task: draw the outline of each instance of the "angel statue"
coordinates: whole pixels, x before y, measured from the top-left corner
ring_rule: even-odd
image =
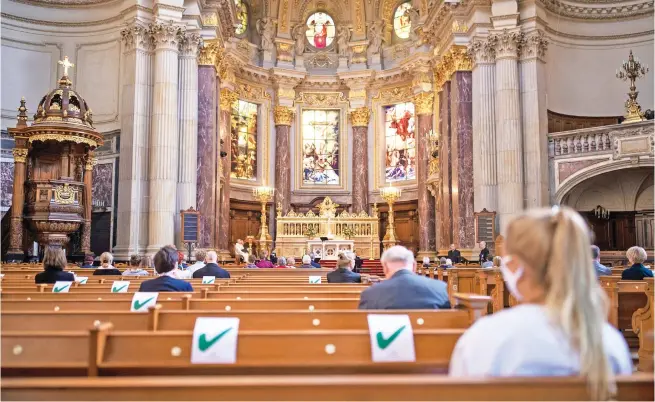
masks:
[[[414,7],[410,7],[405,11],[404,16],[408,18],[410,22],[410,35],[409,37],[411,41],[418,41],[419,37],[417,33],[418,29],[419,17],[419,13],[418,9]]]
[[[369,28],[369,49],[371,54],[375,55],[380,53],[382,44],[385,40],[384,35],[385,20],[379,20],[372,23]]]
[[[337,30],[337,43],[339,56],[343,56],[348,57],[348,42],[350,41],[351,33],[351,28],[348,26],[339,26]]]
[[[295,41],[295,53],[298,57],[304,54],[306,44],[305,43],[305,36],[307,29],[307,24],[301,23],[297,25],[292,29],[292,37]]]
[[[274,41],[276,20],[269,18],[263,18],[258,20],[256,25],[257,31],[261,36],[261,49],[265,51],[272,51],[274,47]]]

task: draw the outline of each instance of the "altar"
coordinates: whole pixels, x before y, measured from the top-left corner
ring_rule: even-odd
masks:
[[[308,240],[307,246],[309,253],[313,253],[315,258],[319,258],[322,260],[337,260],[339,252],[352,252],[354,249],[354,241],[350,240],[328,240],[324,241],[318,240]]]

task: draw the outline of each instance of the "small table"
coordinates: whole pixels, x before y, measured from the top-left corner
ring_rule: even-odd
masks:
[[[346,251],[351,253],[354,249],[354,241],[350,240],[328,240],[324,241],[318,240],[309,240],[307,243],[309,252],[314,254],[315,258],[319,258],[323,260],[337,260],[339,252]]]

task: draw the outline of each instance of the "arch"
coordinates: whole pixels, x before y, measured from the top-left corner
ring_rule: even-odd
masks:
[[[635,201],[634,210],[639,210],[637,209],[640,200],[642,196],[646,193],[646,197],[650,196],[652,200],[653,192],[652,190],[653,186],[653,182],[654,176],[652,172],[644,178],[636,193],[635,197]],[[646,190],[650,190],[647,194]],[[652,208],[652,201],[650,205]]]

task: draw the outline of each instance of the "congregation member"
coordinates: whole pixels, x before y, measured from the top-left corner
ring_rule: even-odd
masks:
[[[507,254],[501,266],[502,275],[509,291],[521,304],[477,320],[458,340],[450,361],[450,376],[473,378],[532,376],[580,376],[587,380],[592,400],[607,400],[615,388],[613,374],[632,374],[631,358],[626,342],[621,333],[607,322],[608,312],[607,298],[596,277],[591,259],[589,230],[583,218],[572,209],[565,207],[548,209],[537,209],[521,214],[508,224],[505,248]]]
[[[268,260],[268,256],[266,251],[262,251],[259,256],[260,257],[256,264],[257,268],[272,268],[276,267],[272,264],[272,262]]]
[[[450,304],[447,291],[447,285],[443,281],[437,280],[414,274],[416,267],[416,263],[413,252],[402,246],[394,246],[384,251],[380,260],[386,279],[363,291],[360,296],[359,309],[450,309]]]
[[[242,261],[244,261],[244,262],[248,260],[248,253],[245,251],[244,242],[242,239],[238,239],[234,246],[235,256],[237,264],[238,263]]]
[[[122,274],[122,276],[146,276],[150,274],[145,270],[143,266],[144,264],[147,268],[148,261],[150,258],[146,256],[140,258],[138,255],[132,255],[130,258],[130,265]]]
[[[320,260],[320,258],[313,258],[315,259],[311,259],[310,265],[314,268],[321,268],[321,266],[319,262]],[[353,262],[354,264],[354,261]]]
[[[483,262],[490,261],[490,253],[489,249],[488,249],[485,241],[480,241],[479,246],[481,250],[479,254],[479,262],[482,266]]]
[[[502,263],[502,257],[498,256],[495,256],[493,259],[492,266],[489,268],[498,269],[501,267]]]
[[[52,246],[47,246],[44,252],[43,261],[44,271],[35,275],[35,284],[53,284],[59,281],[74,281],[75,277],[73,273],[67,272],[63,272],[67,265],[67,261],[65,251],[63,248]]]
[[[100,264],[99,268],[94,271],[92,275],[113,275],[120,276],[122,272],[116,268],[112,265],[113,261],[113,256],[108,252],[103,252],[100,257]]]
[[[94,265],[94,259],[93,255],[85,255],[83,265],[82,263],[81,268],[95,268]]]
[[[457,264],[461,262],[461,255],[460,250],[456,249],[455,244],[451,244],[447,256],[453,263]]]
[[[426,256],[423,258],[422,264],[423,268],[429,268],[430,266],[430,258]]]
[[[440,260],[439,264],[441,268],[452,268],[452,264],[448,264],[448,259],[444,257],[441,257]]]
[[[354,268],[354,260],[349,253],[342,252],[338,254],[337,266],[335,270],[327,274],[327,279],[328,283],[361,283],[361,275],[357,273],[352,272],[352,268]]]
[[[296,265],[296,261],[294,257],[287,257],[287,266],[289,266],[291,268],[296,268],[295,263]]]
[[[355,253],[357,252],[353,252],[353,253],[355,257],[355,265],[353,269],[353,272],[360,273],[363,266],[363,262],[364,260]]]
[[[276,268],[295,268],[295,266],[291,266],[287,265],[287,259],[284,257],[278,257],[277,259],[277,263]]]
[[[314,268],[311,258],[309,255],[303,255],[302,260],[302,265],[298,268]]]
[[[607,267],[600,263],[600,250],[598,246],[592,244],[591,249],[593,264],[597,277],[604,276],[611,276],[612,272],[610,268]]]
[[[194,272],[192,277],[196,279],[201,279],[205,276],[213,276],[217,278],[223,278],[225,279],[230,278],[229,272],[222,268],[218,266],[217,261],[217,253],[214,251],[208,251],[205,258],[206,264],[204,267],[199,269]]]
[[[642,280],[646,277],[654,277],[653,272],[642,264],[647,260],[647,253],[642,247],[634,246],[627,250],[626,256],[631,266],[623,271],[621,277],[622,280]]]
[[[139,292],[192,292],[193,288],[189,282],[175,278],[178,270],[177,262],[178,258],[177,251],[173,246],[164,246],[156,253],[153,259],[156,273],[160,275],[159,277],[142,282],[139,288]]]
[[[273,249],[270,254],[269,259],[271,262],[271,263],[275,265],[278,264],[278,258],[276,253],[276,249]]]
[[[246,266],[244,267],[247,268],[258,268],[258,266],[256,264],[256,260],[254,255],[250,254],[248,257]]]
[[[481,266],[481,267],[486,269],[488,268],[492,268],[494,266],[493,259],[492,260],[488,260],[482,263]]]
[[[188,267],[188,271],[191,275],[191,278],[195,272],[205,266],[206,250],[202,249],[196,249],[195,254],[195,256],[196,262]]]

